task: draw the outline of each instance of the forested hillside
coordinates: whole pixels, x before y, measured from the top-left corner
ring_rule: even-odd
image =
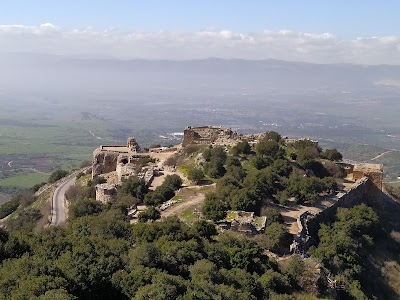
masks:
[[[20,213],[6,220],[5,227],[0,229],[0,299],[244,299],[270,299],[274,300],[303,299],[398,299],[400,287],[399,243],[400,239],[399,206],[393,201],[377,202],[370,206],[363,204],[348,209],[340,208],[329,224],[321,224],[317,244],[301,255],[288,251],[293,239],[277,207],[288,209],[290,203],[312,206],[318,204],[319,199],[343,188],[344,171],[333,162],[342,159],[341,154],[334,149],[321,150],[313,141],[301,140],[287,145],[276,132],[267,132],[257,145],[250,145],[246,140],[233,147],[209,146],[192,146],[169,159],[191,182],[212,187],[205,197],[202,212],[197,220],[186,221],[179,216],[160,219],[160,205],[173,198],[184,181],[177,175],[166,176],[164,182],[153,191],[149,190],[140,179],[133,177],[118,187],[116,202],[105,204],[95,201],[95,185],[105,181],[101,176],[84,182],[82,173],[77,185],[65,194],[70,203],[68,224],[64,227],[49,227],[38,230],[31,206],[20,208]],[[232,230],[224,230],[217,224],[228,219],[232,210],[253,212],[257,216],[266,216],[266,229],[251,235]],[[128,216],[129,207],[145,203],[149,208],[138,216],[139,223],[132,224]]]

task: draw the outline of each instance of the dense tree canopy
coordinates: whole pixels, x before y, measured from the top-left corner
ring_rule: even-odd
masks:
[[[291,196],[299,203],[311,205],[321,196],[326,195],[337,189],[337,182],[332,176],[340,172],[330,160],[340,159],[336,149],[322,151],[313,142],[304,140],[287,147],[277,132],[267,132],[253,152],[248,142],[243,140],[229,152],[229,147],[193,147],[186,149],[184,155],[191,155],[191,165],[197,166],[189,171],[189,179],[198,184],[206,174],[216,183],[205,196],[202,212],[202,219],[185,223],[174,217],[159,219],[160,213],[157,206],[173,197],[182,184],[182,180],[178,175],[166,176],[165,181],[153,191],[149,191],[143,181],[134,176],[119,186],[115,203],[103,204],[94,200],[94,186],[103,181],[100,177],[88,182],[88,186],[71,189],[67,196],[70,201],[68,222],[65,227],[49,227],[37,232],[37,221],[42,212],[29,206],[34,197],[18,196],[7,205],[0,207],[3,216],[16,209],[18,213],[10,217],[6,223],[6,229],[0,227],[0,299],[203,299],[318,299],[312,296],[327,292],[326,282],[319,280],[302,256],[295,255],[278,263],[265,254],[272,251],[276,254],[286,253],[293,238],[279,211],[273,207],[286,208],[275,204],[279,201],[285,205]],[[377,215],[371,208],[362,205],[347,209],[339,209],[331,224],[321,225],[316,244],[309,252],[313,261],[319,260],[323,267],[319,268],[344,287],[343,296],[358,299],[367,298],[361,283],[365,273],[368,249],[372,247],[381,229]],[[230,230],[221,230],[213,222],[226,221],[235,213],[228,210],[250,211],[267,218],[265,230],[252,237]],[[138,223],[130,224],[127,214],[128,208],[143,202],[150,207],[140,214]],[[202,159],[193,163],[194,156],[204,149]]]

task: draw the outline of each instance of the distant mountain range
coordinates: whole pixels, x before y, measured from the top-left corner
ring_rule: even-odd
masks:
[[[369,88],[381,85],[388,86],[400,86],[400,66],[394,65],[374,65],[330,64],[318,64],[272,60],[251,60],[207,58],[209,59],[176,61],[166,60],[144,60],[140,59],[130,60],[77,58],[42,54],[7,53],[0,55],[0,84],[16,85],[20,86],[20,81],[24,81],[25,86],[50,83],[54,89],[57,85],[61,88],[66,86],[75,87],[81,89],[87,87],[101,89],[110,88],[139,89],[151,87],[178,88],[177,89],[204,87],[219,89],[223,88],[234,89],[253,89],[257,90],[272,89],[281,89],[287,91],[292,89],[329,88],[338,89],[355,88]]]

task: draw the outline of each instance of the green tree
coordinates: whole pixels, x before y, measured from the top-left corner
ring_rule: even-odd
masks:
[[[232,196],[230,200],[230,205],[233,210],[254,211],[258,208],[257,206],[258,202],[256,197],[252,197],[254,196],[246,189],[240,189],[234,194]]]
[[[139,214],[138,218],[140,222],[145,222],[149,220],[153,220],[154,221],[160,218],[161,214],[160,213],[157,209],[152,206],[150,206],[144,211],[140,213]]]
[[[271,165],[272,159],[268,157],[264,157],[260,155],[256,155],[251,161],[253,165],[257,170],[261,170]]]
[[[192,230],[194,231],[194,235],[196,236],[203,237],[209,239],[213,236],[218,234],[214,224],[206,221],[204,220],[199,220],[195,222],[194,222],[192,226]]]
[[[192,167],[188,169],[188,179],[196,184],[197,184],[201,183],[204,179],[204,173],[202,169],[194,167]]]
[[[59,169],[55,171],[54,171],[50,176],[48,180],[49,183],[53,183],[68,175],[68,172],[64,170]]]
[[[205,149],[202,154],[204,159],[208,162],[211,160],[212,152],[210,147],[209,147]]]
[[[19,206],[19,199],[15,197],[13,197],[10,201],[6,202],[0,206],[0,217],[1,219],[4,218],[15,211]]]
[[[375,235],[376,237],[379,227],[379,221],[375,212],[364,204],[349,209],[339,208],[336,215],[336,221],[330,226],[322,224],[318,234],[320,242],[315,249],[311,251],[323,264],[339,282],[345,285],[347,292],[357,299],[363,299],[365,298],[360,286],[355,280],[359,278],[364,266],[365,258],[370,252],[366,249],[373,244]]]
[[[80,199],[82,200],[75,201],[70,204],[69,209],[69,217],[72,219],[80,217],[87,215],[91,215],[99,213],[102,209],[102,207],[101,203],[95,200],[89,199]]]
[[[277,209],[269,207],[267,207],[261,211],[261,214],[267,218],[267,223],[268,225],[276,222],[277,223],[283,224],[284,222],[283,218],[279,211]]]
[[[343,157],[341,153],[336,149],[326,149],[326,150],[321,152],[320,155],[323,158],[333,161],[338,161],[342,160]]]
[[[128,272],[124,270],[120,270],[113,274],[112,281],[113,285],[118,287],[118,288],[124,295],[130,299],[134,297],[138,289],[142,286],[146,285],[151,284],[152,279],[155,274],[160,273],[154,268],[149,268],[141,266],[138,266],[128,273]]]
[[[264,138],[256,145],[256,150],[258,155],[263,156],[268,156],[273,158],[276,159],[282,155],[282,151],[280,149],[278,142]]]
[[[297,255],[293,255],[288,261],[285,270],[288,275],[294,280],[298,283],[300,281],[306,268],[304,261],[301,256]]]
[[[169,188],[174,191],[179,189],[180,188],[182,184],[182,180],[180,176],[178,175],[175,174],[171,175],[167,175],[164,180],[163,185]]]
[[[243,180],[246,176],[247,175],[246,172],[242,166],[241,165],[239,166],[227,166],[225,175],[223,176],[225,177],[229,176],[234,178],[239,181],[242,182]]]
[[[281,224],[276,222],[273,223],[268,225],[265,230],[265,234],[267,238],[268,249],[273,250],[271,251],[277,252],[282,248],[288,248],[292,241],[292,238],[288,231],[288,230],[285,224]]]
[[[314,146],[303,147],[305,148],[299,148],[297,151],[296,161],[301,165],[304,165],[305,162],[309,160],[313,160],[319,157],[319,150],[316,146],[312,145]]]
[[[139,179],[137,176],[133,176],[131,177],[130,177],[121,184],[122,185],[118,187],[118,194],[121,195],[130,195],[141,200],[143,200],[145,195],[148,191],[148,188],[145,183],[143,179]]]
[[[54,289],[46,291],[44,295],[42,295],[37,299],[40,300],[74,300],[78,298],[68,293],[67,290],[63,289]]]
[[[280,142],[282,138],[280,134],[277,132],[273,131],[269,131],[267,132],[266,132],[264,137],[266,140],[270,140],[278,142]]]
[[[21,230],[32,231],[35,226],[36,226],[36,222],[42,217],[42,215],[39,209],[29,207],[20,212],[16,218],[14,218],[7,220],[7,228],[11,230]]]
[[[227,209],[225,204],[222,200],[217,197],[215,193],[208,193],[205,198],[204,205],[202,211],[205,217],[214,221],[222,220],[226,217]]]
[[[277,175],[287,177],[289,176],[293,168],[292,167],[290,163],[285,159],[278,159],[274,161],[271,167],[271,170],[277,174]]]
[[[168,300],[175,300],[184,295],[187,289],[186,282],[182,278],[178,276],[174,276],[162,273],[154,275],[152,284],[144,286],[139,288],[133,300],[159,299]]]
[[[251,153],[251,147],[247,140],[244,140],[240,142],[235,146],[233,147],[231,151],[233,155],[236,155],[243,154],[247,155]]]
[[[207,171],[208,175],[212,178],[220,178],[225,175],[226,170],[223,165],[222,161],[211,161],[207,167]]]

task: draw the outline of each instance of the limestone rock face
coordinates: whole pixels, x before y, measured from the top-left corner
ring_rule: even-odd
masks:
[[[93,160],[92,175],[93,177],[97,175],[108,173],[116,170],[118,159],[119,154],[115,152],[97,151],[95,151],[93,156]]]

